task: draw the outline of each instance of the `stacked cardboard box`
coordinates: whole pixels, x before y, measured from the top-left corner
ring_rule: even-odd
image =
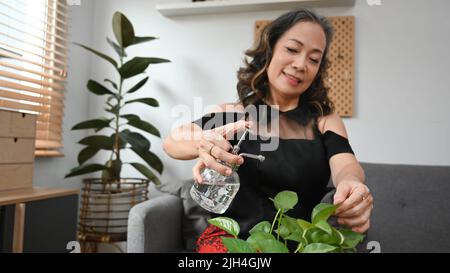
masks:
[[[0,110],[0,191],[18,189],[32,187],[33,169],[35,146],[36,124],[36,115],[10,111]]]

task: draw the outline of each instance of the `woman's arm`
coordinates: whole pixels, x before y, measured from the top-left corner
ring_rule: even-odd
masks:
[[[334,185],[336,188],[340,181],[348,179],[359,181],[363,183],[365,182],[365,175],[363,170],[361,166],[354,155],[349,153],[341,153],[335,155],[331,157],[329,162],[331,171],[332,179]],[[319,129],[323,135],[327,131],[331,131],[344,137],[348,140],[348,137],[345,126],[341,118],[336,114],[334,113],[320,119],[319,119],[318,123]]]
[[[168,137],[164,141],[163,148],[166,153],[173,158],[184,160],[199,158],[199,160],[193,169],[194,178],[201,183],[200,170],[205,167],[213,169],[224,175],[231,175],[231,168],[217,162],[218,160],[232,164],[243,164],[243,158],[239,156],[230,153],[231,145],[228,139],[236,133],[244,130],[252,125],[252,121],[246,121],[242,119],[210,130],[203,130],[201,127],[194,123],[185,124],[174,129]],[[224,112],[235,109],[227,103],[214,109]]]
[[[365,175],[361,166],[354,155],[350,153],[339,153],[332,156],[329,161],[333,183],[336,188],[336,192],[334,196],[334,204],[339,206],[334,214],[338,217],[338,223],[352,228],[353,231],[363,233],[367,231],[370,227],[370,217],[373,207],[373,198],[368,188],[365,184]],[[345,127],[340,117],[336,114],[332,114],[319,120],[319,130],[323,133],[329,130],[346,138],[348,138]]]
[[[353,154],[337,154],[332,156],[330,160],[330,167],[332,175],[332,182],[336,188],[340,181],[347,180],[354,180],[363,183],[365,182],[365,174],[361,166]]]
[[[203,136],[203,131],[201,127],[194,123],[190,122],[174,129],[164,141],[163,146],[164,151],[171,157],[175,159],[184,160],[190,160],[199,157],[198,149],[201,140]],[[208,113],[218,112],[222,112],[230,104],[223,104],[221,105],[213,106]]]
[[[180,126],[174,129],[167,138],[163,141],[163,148],[166,153],[171,157],[175,159],[186,160],[194,159],[199,156],[198,149],[199,143],[202,137],[203,131],[197,124],[192,123],[188,123]]]

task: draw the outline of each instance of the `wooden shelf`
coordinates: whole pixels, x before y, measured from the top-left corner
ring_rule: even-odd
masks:
[[[27,188],[14,190],[10,190],[0,191],[0,206],[11,205],[11,204],[22,203],[50,198],[60,197],[70,195],[78,194],[80,190],[66,189],[58,189],[35,187]]]
[[[23,253],[25,244],[25,249],[34,243],[34,250],[28,250],[31,252],[39,251],[43,242],[48,242],[54,247],[57,243],[58,252],[67,242],[76,239],[76,212],[79,190],[69,189],[61,189],[37,187],[22,188],[24,189],[6,190],[0,191],[0,206],[13,206],[13,218],[6,218],[7,225],[12,227],[12,243],[10,251],[14,253]],[[52,238],[51,241],[56,240],[56,244],[49,241],[48,236],[52,237],[53,233],[60,233],[57,237],[62,234],[62,238]],[[0,234],[0,240],[6,238],[11,235]],[[62,212],[59,204],[68,204]],[[2,221],[0,224],[0,229],[4,229],[5,225]],[[0,245],[0,250],[3,250],[4,245]],[[36,203],[32,201],[45,201]],[[42,220],[44,224],[39,224]],[[46,204],[47,207],[41,207]],[[60,197],[62,199],[54,199]],[[70,222],[66,221],[70,218]],[[11,209],[7,207],[6,210]]]
[[[352,6],[355,4],[355,0],[278,0],[216,0],[212,1],[192,2],[187,2],[163,4],[163,3],[156,5],[156,9],[163,15],[167,17],[176,16],[196,15],[207,14],[242,12],[259,11],[265,11],[285,9],[291,9],[299,7],[320,7],[343,6]]]

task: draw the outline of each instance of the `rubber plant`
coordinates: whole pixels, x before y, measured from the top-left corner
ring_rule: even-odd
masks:
[[[218,217],[208,220],[209,223],[216,226],[233,236],[231,237],[221,237],[224,244],[230,253],[288,253],[290,252],[287,246],[287,241],[293,241],[297,248],[290,251],[295,253],[336,253],[355,252],[358,244],[362,242],[365,236],[348,229],[337,229],[328,223],[328,218],[333,214],[336,209],[335,205],[323,203],[318,204],[312,211],[311,222],[291,217],[285,214],[296,205],[298,201],[298,197],[296,193],[291,191],[282,191],[275,196],[272,200],[277,212],[271,224],[269,221],[263,221],[257,224],[249,231],[250,235],[245,241],[238,237],[240,230],[239,224],[233,219],[226,217]]]
[[[87,89],[95,95],[105,97],[105,106],[106,116],[84,121],[73,126],[72,130],[88,130],[93,129],[96,133],[80,140],[79,143],[85,146],[78,155],[79,166],[72,168],[65,178],[101,171],[102,181],[120,181],[122,168],[125,163],[130,165],[155,184],[161,184],[152,169],[161,174],[163,170],[163,165],[160,159],[150,151],[150,142],[144,135],[132,129],[138,129],[160,138],[160,133],[157,128],[148,122],[143,120],[137,114],[124,113],[124,109],[130,105],[140,103],[152,107],[158,107],[159,103],[155,98],[147,97],[129,99],[130,95],[135,95],[149,80],[148,76],[136,81],[135,85],[128,90],[124,90],[124,83],[129,80],[141,76],[150,65],[171,62],[166,59],[151,57],[129,57],[126,52],[129,47],[158,39],[154,37],[142,37],[136,36],[131,22],[121,12],[116,12],[113,16],[112,28],[116,41],[106,38],[107,42],[117,54],[118,62],[116,59],[82,44],[76,44],[113,66],[116,73],[116,81],[110,78],[104,79],[104,84],[91,79],[87,84]],[[126,152],[130,150],[137,154],[147,164],[142,164],[138,162],[123,162],[121,151]],[[105,151],[110,153],[109,159],[103,164],[93,163],[89,164],[85,163],[100,151]]]

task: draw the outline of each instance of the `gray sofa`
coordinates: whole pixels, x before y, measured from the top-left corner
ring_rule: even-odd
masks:
[[[450,252],[450,166],[433,166],[401,165],[362,163],[366,176],[366,181],[374,197],[374,208],[371,220],[371,227],[364,242],[360,245],[358,251],[363,252]],[[129,214],[127,252],[189,252],[194,250],[196,238],[207,225],[208,215],[189,198],[189,189],[192,181],[184,181],[180,183],[174,183],[165,185],[158,190],[165,193],[157,196],[132,208]],[[329,192],[322,201],[331,203],[333,192]]]

